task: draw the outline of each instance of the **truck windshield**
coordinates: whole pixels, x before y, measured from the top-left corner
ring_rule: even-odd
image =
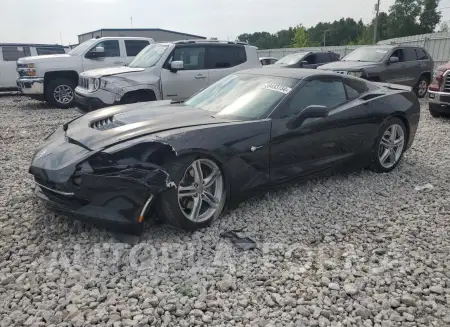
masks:
[[[162,56],[167,49],[169,45],[159,44],[151,44],[142,50],[129,65],[129,67],[134,68],[144,68],[151,67],[155,66]]]
[[[87,41],[86,41],[79,45],[75,48],[71,50],[68,54],[72,56],[79,56],[83,54],[87,49],[90,49],[97,40],[96,39],[92,39]]]
[[[389,48],[381,47],[362,47],[356,49],[342,59],[342,61],[351,61],[374,62],[378,62],[382,61],[385,56],[386,56],[390,49]]]

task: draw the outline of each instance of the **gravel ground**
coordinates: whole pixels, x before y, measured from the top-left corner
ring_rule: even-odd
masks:
[[[398,168],[390,174],[377,174],[366,171],[332,176],[289,187],[246,202],[217,221],[207,230],[188,233],[149,224],[140,238],[119,235],[85,224],[71,221],[49,211],[34,198],[27,169],[33,152],[41,140],[58,125],[77,115],[77,110],[56,110],[19,96],[2,96],[0,103],[0,326],[328,326],[450,326],[450,264],[449,213],[450,119],[434,119],[424,110],[415,143]],[[220,231],[240,228],[258,242],[258,250],[240,252],[228,240],[220,238]],[[428,183],[434,187],[418,191],[414,188]]]

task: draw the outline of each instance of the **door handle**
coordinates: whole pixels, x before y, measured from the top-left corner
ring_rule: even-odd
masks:
[[[199,74],[194,77],[197,79],[204,79],[207,77],[201,74]]]

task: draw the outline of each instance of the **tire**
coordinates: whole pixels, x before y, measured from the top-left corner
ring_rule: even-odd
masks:
[[[419,79],[419,80],[416,86],[415,87],[415,92],[418,98],[424,98],[427,93],[428,87],[430,82],[428,77],[424,75],[422,75]]]
[[[203,156],[198,156],[189,155],[177,159],[165,167],[170,177],[170,180],[174,182],[176,186],[168,189],[160,195],[157,205],[158,212],[162,215],[164,222],[175,227],[187,230],[195,230],[209,226],[220,214],[223,210],[226,199],[225,177],[219,165],[212,160]],[[217,180],[217,184],[207,189],[205,187],[205,193],[209,193],[215,196],[217,201],[216,208],[212,208],[204,198],[207,198],[205,194],[193,196],[186,195],[179,200],[179,192],[181,185],[191,185],[190,181],[194,182],[192,164],[201,162],[202,169],[206,182],[208,178],[210,170],[208,165],[211,165],[218,169],[220,176]],[[186,215],[192,214],[192,209],[190,210],[189,206],[194,204],[194,201],[200,201],[199,220],[189,219]],[[220,199],[218,194],[213,192],[221,188]],[[197,192],[194,189],[190,192]],[[183,209],[181,205],[185,204]],[[200,191],[203,191],[203,186]]]
[[[153,96],[149,94],[138,92],[139,93],[134,92],[136,93],[131,93],[127,94],[122,98],[121,103],[122,104],[129,104],[141,102],[154,101],[156,100],[155,96]]]
[[[50,81],[45,90],[45,98],[48,103],[58,108],[68,109],[74,105],[74,96],[75,92],[74,91],[76,87],[76,82],[70,79],[66,78],[57,78]],[[58,91],[56,90],[60,90],[60,95],[58,99],[57,95]]]
[[[434,110],[433,105],[431,104],[429,104],[429,111],[432,117],[438,118],[442,116],[441,115],[438,111]]]
[[[376,172],[381,173],[386,173],[392,171],[400,162],[406,147],[407,143],[407,131],[405,125],[401,119],[395,117],[390,119],[385,123],[381,127],[372,150],[372,162],[370,169]],[[394,149],[394,143],[390,144],[388,148],[384,144],[392,142],[386,139],[387,135],[392,133],[392,128],[395,128],[396,134],[399,138],[394,139],[398,142],[401,134],[403,137],[403,142],[400,142]],[[393,158],[390,152],[387,158],[383,161],[384,155],[386,150],[390,151],[389,148],[391,145],[395,154]],[[402,130],[397,130],[400,128]]]

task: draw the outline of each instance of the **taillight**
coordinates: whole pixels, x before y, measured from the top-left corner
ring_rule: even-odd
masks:
[[[439,91],[443,83],[443,76],[445,72],[444,70],[437,70],[433,72],[433,78],[431,84],[429,85],[429,89],[433,91]]]

